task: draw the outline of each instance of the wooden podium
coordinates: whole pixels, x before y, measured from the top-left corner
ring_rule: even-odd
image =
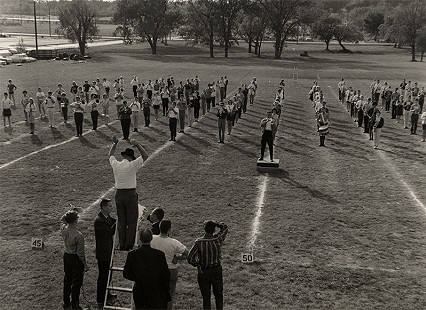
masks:
[[[275,159],[271,162],[269,159],[259,160],[258,158],[257,163],[257,170],[261,172],[269,172],[277,170],[279,167],[280,160],[279,159]]]

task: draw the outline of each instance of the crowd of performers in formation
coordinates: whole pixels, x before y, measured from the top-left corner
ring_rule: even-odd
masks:
[[[421,119],[423,132],[421,142],[426,142],[426,110],[423,109],[425,96],[425,91],[424,87],[419,88],[417,83],[408,82],[404,79],[400,84],[399,87],[393,88],[385,81],[382,85],[379,80],[373,80],[370,86],[371,96],[365,96],[361,94],[361,90],[356,90],[346,84],[346,82],[343,78],[338,82],[339,98],[339,102],[345,107],[355,123],[357,123],[359,127],[363,127],[365,133],[369,134],[369,139],[374,141],[374,147],[376,150],[379,146],[381,131],[384,124],[384,119],[382,115],[382,111],[391,114],[391,119],[395,119],[398,124],[402,120],[404,129],[410,129],[411,135],[416,135],[419,119]],[[328,132],[329,120],[329,112],[326,105],[322,91],[315,81],[309,93],[310,98],[316,111],[318,130],[320,137],[320,145],[323,147],[325,136]]]
[[[143,114],[145,128],[150,126],[152,110],[156,121],[162,116],[168,116],[170,128],[170,140],[175,141],[177,129],[179,123],[179,132],[183,133],[186,124],[190,127],[194,122],[198,122],[199,117],[217,106],[221,111],[223,106],[228,112],[224,118],[224,113],[217,117],[225,119],[228,124],[228,134],[230,134],[233,126],[247,109],[247,104],[253,104],[257,88],[257,82],[255,76],[249,84],[243,84],[239,87],[237,92],[228,98],[228,80],[226,76],[222,77],[216,82],[208,83],[204,89],[200,89],[200,79],[196,76],[176,83],[172,76],[142,83],[135,75],[130,83],[132,91],[132,96],[128,101],[124,94],[124,80],[121,76],[112,83],[105,78],[101,82],[98,78],[90,84],[86,80],[82,86],[73,81],[68,94],[60,82],[54,91],[49,90],[46,95],[40,87],[33,98],[24,90],[20,99],[23,110],[25,121],[30,127],[30,134],[34,134],[36,114],[42,119],[47,119],[51,128],[56,127],[55,112],[60,112],[65,124],[68,120],[70,107],[72,111],[78,136],[82,136],[84,116],[85,112],[90,112],[93,130],[97,130],[100,115],[107,125],[110,121],[110,108],[114,105],[123,130],[123,139],[128,139],[132,126],[134,132],[138,132]],[[16,109],[15,94],[17,87],[10,79],[2,102],[4,126],[11,125],[12,108]],[[225,130],[222,125],[219,141],[224,141],[223,134]]]

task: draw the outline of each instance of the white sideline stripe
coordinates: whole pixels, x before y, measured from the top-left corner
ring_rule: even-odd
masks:
[[[426,207],[420,200],[409,185],[405,181],[397,170],[395,166],[394,165],[390,165],[387,167],[390,167],[392,171],[396,176],[399,181],[401,181],[401,182],[407,190],[412,198],[426,215]],[[389,161],[386,155],[382,152],[381,152],[379,148],[379,155],[382,159],[384,161]]]
[[[260,218],[262,215],[262,210],[264,205],[265,195],[266,190],[268,181],[268,177],[264,175],[262,175],[260,179],[259,192],[257,202],[257,209],[255,217],[253,221],[252,226],[251,236],[248,245],[248,249],[254,250],[255,243],[260,232],[259,228],[260,224]]]
[[[0,170],[9,166],[21,160],[31,156],[37,154],[55,147],[60,146],[67,143],[78,139],[78,137],[71,137],[70,139],[62,141],[62,142],[55,144],[49,145],[41,149],[27,154],[7,163],[0,165]],[[83,132],[83,136],[93,132],[93,130],[89,130],[84,133]],[[107,125],[103,125],[99,127],[98,128],[106,127],[105,126]],[[112,121],[114,122],[108,123],[111,124],[117,121]]]
[[[382,159],[384,161],[388,163],[389,163],[389,165],[385,165],[390,168],[397,178],[404,186],[406,188],[410,195],[413,199],[426,215],[426,207],[420,200],[409,185],[405,181],[401,175],[397,170],[395,166],[396,165],[391,164],[391,163],[388,158],[382,151],[381,153],[379,148],[379,155]],[[329,85],[330,91],[335,98],[338,99],[335,93],[331,88]]]

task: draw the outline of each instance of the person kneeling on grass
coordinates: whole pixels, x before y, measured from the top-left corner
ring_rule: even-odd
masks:
[[[61,234],[64,241],[64,268],[65,274],[64,278],[63,301],[63,309],[82,309],[79,304],[79,299],[80,291],[83,281],[84,272],[88,271],[89,269],[86,262],[84,247],[84,238],[81,232],[77,230],[78,217],[78,213],[80,213],[84,210],[80,208],[72,208],[63,215],[60,220],[61,224]]]

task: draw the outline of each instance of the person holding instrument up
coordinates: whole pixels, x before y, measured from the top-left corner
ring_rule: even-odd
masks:
[[[263,161],[266,144],[268,144],[271,162],[273,162],[273,132],[275,124],[274,120],[272,117],[272,113],[273,112],[269,111],[267,113],[267,117],[261,120],[260,126],[262,129],[261,150],[261,157],[258,159]]]

